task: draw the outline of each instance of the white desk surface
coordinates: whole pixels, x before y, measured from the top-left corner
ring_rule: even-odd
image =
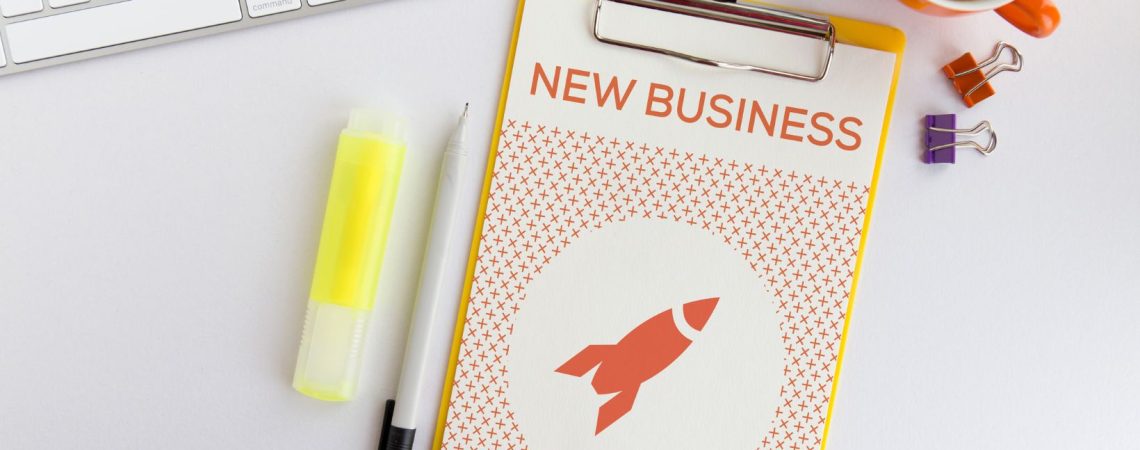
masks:
[[[514,12],[515,0],[396,0],[346,11],[171,45],[0,79],[0,449],[109,448],[375,449],[383,401],[394,393],[440,154],[449,129],[463,102],[473,102],[473,142],[489,142]],[[923,17],[890,0],[798,0],[784,3],[890,24],[906,30],[909,41],[830,437],[829,450],[929,449],[1132,449],[1140,416],[1140,326],[1140,232],[1140,153],[1133,142],[1140,117],[1140,29],[1129,22],[1140,15],[1137,2],[1061,2],[1066,21],[1055,36],[1043,42],[1026,37],[991,15],[949,20]],[[408,160],[358,400],[348,404],[321,403],[296,394],[290,385],[337,133],[350,106],[395,105],[410,117],[412,152]],[[952,95],[938,68],[967,50],[986,55],[999,38],[1015,42],[1026,55],[1026,70],[996,79],[997,96],[968,112]],[[919,162],[920,120],[926,113],[961,112],[962,122],[989,119],[1000,133],[1001,146],[992,158],[963,152],[958,166],[926,166]],[[426,412],[420,434],[431,435],[435,412]]]

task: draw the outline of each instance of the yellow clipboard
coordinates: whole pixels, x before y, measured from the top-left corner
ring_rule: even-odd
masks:
[[[854,264],[854,273],[847,301],[834,376],[819,448],[825,448],[830,427],[836,391],[850,324],[851,311],[858,281],[880,170],[894,103],[905,44],[905,36],[900,30],[887,26],[837,16],[825,16],[831,26],[833,49],[836,42],[895,54],[893,74],[886,103],[886,111],[874,161],[874,168],[861,229],[861,236]],[[495,170],[495,162],[499,154],[501,134],[495,132],[490,145],[489,156],[477,221],[474,229],[465,282],[459,308],[458,315],[433,444],[435,450],[443,445],[447,420],[468,309],[485,222],[485,216]],[[506,65],[495,130],[503,130],[516,53],[527,0],[520,0],[516,12],[515,26]],[[626,3],[653,3],[663,0],[598,0],[598,9],[604,2],[615,1]],[[683,5],[706,2],[705,0],[664,0],[664,2]],[[803,74],[791,77],[810,81],[815,75]],[[772,71],[762,69],[754,71],[767,72],[770,77]]]

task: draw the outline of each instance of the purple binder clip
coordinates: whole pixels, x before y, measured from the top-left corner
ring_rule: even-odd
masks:
[[[928,164],[954,164],[956,160],[956,153],[957,147],[971,147],[988,156],[997,148],[997,136],[988,121],[984,121],[971,129],[956,129],[956,117],[953,113],[944,115],[927,115],[925,120],[926,128],[925,141],[926,147],[924,162]],[[989,142],[984,146],[974,141],[958,141],[958,134],[974,136],[984,133],[988,132],[990,136]]]

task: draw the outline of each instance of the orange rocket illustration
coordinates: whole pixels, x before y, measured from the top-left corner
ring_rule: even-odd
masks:
[[[656,315],[639,325],[617,343],[608,345],[589,345],[558,368],[555,372],[580,377],[597,367],[591,383],[596,393],[602,395],[618,393],[599,408],[595,434],[599,434],[631,410],[640,386],[672,364],[689,347],[696,335],[704,328],[720,298],[708,298],[687,303]]]

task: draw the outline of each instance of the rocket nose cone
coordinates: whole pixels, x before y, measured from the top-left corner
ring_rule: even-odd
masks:
[[[695,329],[699,331],[704,327],[717,305],[719,298],[709,298],[687,303],[683,306],[683,310],[686,321]]]

